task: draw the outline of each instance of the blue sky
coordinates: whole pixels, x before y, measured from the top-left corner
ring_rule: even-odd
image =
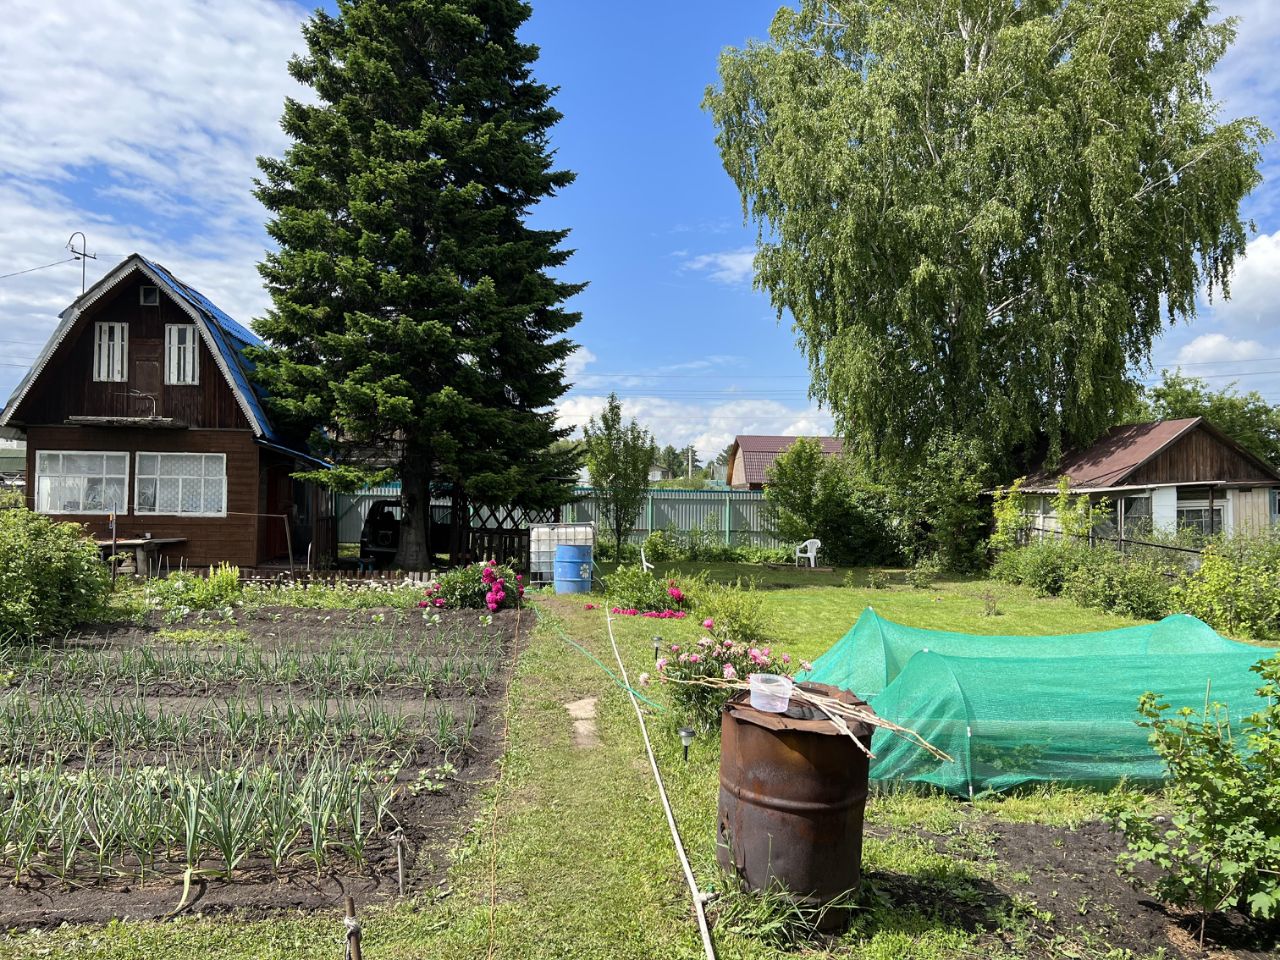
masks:
[[[788,326],[777,322],[765,297],[750,290],[753,228],[743,225],[738,196],[719,163],[710,119],[698,106],[722,48],[764,35],[778,0],[657,0],[640,6],[568,0],[538,0],[525,36],[542,47],[539,78],[562,89],[556,102],[566,117],[552,135],[562,164],[578,172],[578,182],[536,212],[539,224],[572,228],[573,257],[565,277],[591,283],[574,304],[585,316],[574,337],[583,346],[570,365],[577,385],[560,406],[565,422],[582,423],[613,388],[662,443],[695,443],[704,456],[720,450],[737,433],[810,433],[828,430],[831,420],[807,400],[807,373]],[[68,234],[82,228],[100,259],[89,264],[89,281],[133,249],[159,259],[244,322],[261,313],[266,303],[254,267],[265,246],[264,213],[249,194],[256,155],[284,149],[277,121],[285,94],[301,95],[283,68],[309,8],[282,0],[169,0],[160,19],[127,0],[104,0],[86,17],[71,3],[19,0],[0,33],[0,275],[60,260]],[[1266,182],[1245,204],[1258,229],[1228,305],[1206,305],[1193,325],[1172,330],[1156,350],[1156,361],[1252,389],[1280,402],[1280,196],[1280,149],[1267,149]],[[1264,0],[1229,0],[1222,11],[1242,17],[1241,38],[1213,79],[1226,116],[1253,114],[1280,130],[1280,73],[1273,69],[1273,50],[1280,48],[1280,15]],[[79,264],[67,263],[0,281],[0,396],[6,396],[79,288]]]

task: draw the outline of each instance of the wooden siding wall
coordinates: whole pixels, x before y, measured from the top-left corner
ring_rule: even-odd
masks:
[[[1252,461],[1204,430],[1196,429],[1124,480],[1126,484],[1202,483],[1251,481],[1274,483],[1274,478]]]
[[[1247,490],[1236,490],[1232,492],[1233,533],[1255,534],[1267,530],[1271,523],[1271,506],[1272,488],[1260,487]]]
[[[60,424],[72,416],[152,416],[153,406],[150,398],[129,396],[130,389],[155,395],[154,415],[174,418],[192,427],[219,429],[249,429],[248,423],[220,369],[211,348],[202,340],[199,345],[199,385],[165,385],[165,324],[192,322],[190,316],[161,289],[159,306],[141,306],[138,288],[146,283],[140,274],[136,280],[127,280],[86,310],[50,359],[34,387],[17,410],[14,420],[26,424]],[[94,382],[93,375],[94,324],[102,320],[128,323],[126,382]],[[147,362],[159,364],[148,369]]]
[[[27,432],[28,505],[33,509],[36,489],[36,453],[42,450],[107,450],[131,453],[127,511],[117,516],[117,534],[121,539],[136,537],[148,532],[155,538],[184,537],[188,540],[165,551],[173,568],[183,557],[188,565],[205,566],[223,561],[250,568],[258,562],[259,471],[261,450],[247,431],[96,428],[69,426],[31,427]],[[137,451],[225,453],[227,460],[227,517],[195,517],[139,515],[133,512],[135,455]],[[101,515],[57,515],[59,519],[84,523],[96,538],[104,539],[110,536],[108,517]]]

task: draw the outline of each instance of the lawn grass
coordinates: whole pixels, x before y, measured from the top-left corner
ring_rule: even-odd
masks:
[[[511,689],[509,745],[501,784],[490,792],[454,856],[447,889],[422,891],[410,903],[363,911],[366,956],[372,959],[432,957],[485,957],[490,947],[491,868],[497,909],[492,912],[493,956],[508,958],[695,958],[701,956],[696,929],[628,698],[598,666],[564,640],[561,631],[613,668],[603,612],[584,610],[584,598],[538,598],[540,624],[520,657]],[[993,862],[943,853],[914,835],[913,827],[943,833],[993,818],[1064,825],[1097,816],[1103,800],[1096,793],[1057,788],[966,805],[943,795],[900,793],[873,796],[868,805],[868,823],[905,829],[867,838],[863,869],[896,877],[918,895],[887,903],[873,901],[839,940],[802,952],[807,957],[938,960],[993,954],[1041,956],[1018,938],[1032,904],[1018,904],[990,921],[996,933],[955,923],[931,899],[941,889],[961,898],[978,896],[996,868]],[[967,582],[944,583],[931,590],[843,588],[844,572],[817,575],[784,571],[760,574],[781,649],[812,659],[841,637],[867,603],[900,623],[990,633],[1074,632],[1122,626],[1126,621],[1054,600],[1039,600],[1017,588]],[[189,919],[169,924],[117,923],[101,929],[72,928],[0,940],[0,954],[17,958],[52,956],[109,960],[142,956],[199,956],[213,960],[299,960],[340,956],[341,921],[333,914],[263,920]],[[651,735],[700,885],[723,888],[713,862],[718,750],[706,737],[695,741],[688,764],[682,761],[672,715],[652,719]],[[654,632],[676,642],[700,635],[694,622],[618,618],[614,629],[632,676],[650,667]],[[795,956],[795,952],[758,941],[750,913],[715,930],[720,957],[749,960]],[[565,702],[598,696],[599,747],[575,748]],[[998,592],[1001,617],[983,616],[985,590]],[[731,580],[745,571],[716,567],[711,575]]]

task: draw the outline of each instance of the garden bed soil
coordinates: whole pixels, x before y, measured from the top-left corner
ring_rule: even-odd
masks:
[[[863,877],[870,895],[888,904],[907,901],[935,903],[941,916],[981,936],[994,954],[1010,950],[1026,956],[1092,957],[1106,955],[1110,949],[1128,950],[1136,957],[1150,956],[1162,948],[1172,957],[1204,957],[1248,959],[1277,957],[1277,930],[1254,923],[1234,910],[1224,912],[1209,922],[1204,951],[1198,946],[1199,916],[1167,909],[1141,887],[1116,871],[1117,856],[1124,850],[1123,838],[1101,822],[1086,822],[1072,829],[989,820],[966,823],[963,830],[950,834],[914,833],[933,843],[939,852],[987,865],[990,879],[976,884],[941,878],[935,881],[869,871]],[[886,827],[867,827],[868,837],[886,837],[895,832]],[[1150,881],[1155,871],[1140,866],[1139,880]]]
[[[404,835],[406,851],[406,893],[413,896],[438,887],[444,876],[448,851],[473,822],[478,795],[493,778],[503,749],[503,709],[519,632],[523,637],[533,625],[533,615],[504,611],[494,616],[493,629],[501,634],[500,666],[484,694],[441,700],[457,710],[476,706],[477,718],[472,745],[464,754],[448,757],[456,770],[439,791],[411,793],[407,788],[421,772],[445,760],[426,740],[414,745],[414,755],[397,776],[404,786],[390,808]],[[339,858],[338,865],[318,874],[312,866],[292,864],[275,877],[265,861],[248,862],[229,881],[218,875],[214,864],[193,882],[181,915],[233,914],[253,919],[284,911],[308,911],[339,908],[348,894],[361,906],[398,897],[397,850],[386,834],[376,833],[370,839],[365,867],[357,872]],[[16,885],[0,883],[0,929],[15,930],[56,927],[64,923],[100,924],[115,919],[161,919],[173,916],[183,896],[182,867],[168,866],[142,883],[132,878],[74,886],[43,875]],[[90,645],[122,648],[155,641],[159,622],[143,627],[107,627],[84,639]],[[312,642],[321,647],[352,627],[335,621],[352,611],[303,611]],[[274,642],[267,634],[273,625],[270,618],[244,617],[236,625],[250,632],[250,642]],[[478,614],[469,610],[441,618],[445,629],[453,617],[474,625]],[[415,616],[406,621],[413,632],[427,634],[422,618]],[[288,693],[274,685],[260,689],[265,698]],[[176,699],[196,703],[210,697],[206,693]],[[77,638],[68,638],[66,646],[77,645]],[[356,611],[367,616],[380,611]]]

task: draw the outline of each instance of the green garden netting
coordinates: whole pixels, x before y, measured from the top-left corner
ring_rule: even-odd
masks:
[[[1206,697],[1226,705],[1234,721],[1257,710],[1260,678],[1248,667],[1273,652],[1223,638],[1195,617],[1173,616],[1152,624],[1101,632],[1039,637],[982,636],[907,627],[887,621],[868,608],[849,632],[798,678],[828,683],[863,696],[881,716],[914,730],[954,758],[942,763],[906,741],[879,730],[873,741],[872,779],[884,781],[918,781],[964,795],[1001,790],[1032,781],[1052,780],[1102,785],[1125,779],[1146,783],[1164,778],[1164,768],[1147,742],[1147,732],[1135,724],[1137,699],[1146,691],[1156,691],[1176,706],[1203,707]]]

